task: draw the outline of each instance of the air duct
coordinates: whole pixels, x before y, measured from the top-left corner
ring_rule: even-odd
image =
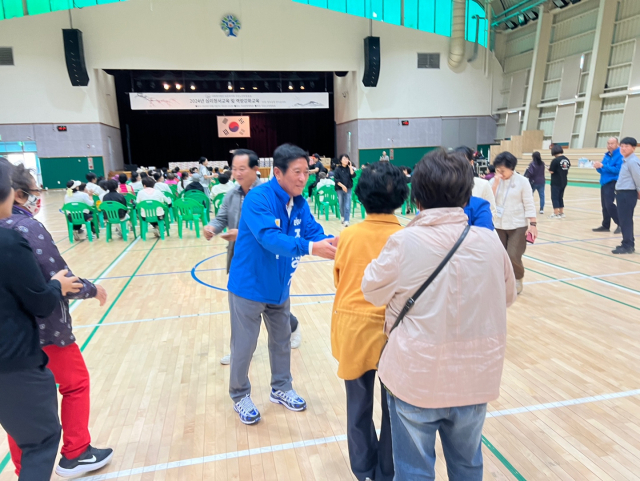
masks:
[[[453,0],[452,28],[449,57],[448,63],[451,68],[456,68],[460,66],[464,58],[465,50],[465,31],[466,9],[466,0]]]

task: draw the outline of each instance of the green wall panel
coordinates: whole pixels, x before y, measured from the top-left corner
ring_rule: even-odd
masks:
[[[52,13],[53,11],[68,10],[72,8],[72,1],[70,0],[50,0],[51,8]]]
[[[35,15],[39,14],[48,13],[51,11],[50,4],[50,0],[27,0],[27,9],[29,15]]]
[[[23,8],[23,4],[22,0],[0,0],[0,2],[2,5],[3,14],[3,18],[10,19],[10,18],[23,17],[24,13]]]
[[[90,172],[87,157],[65,157],[63,158],[40,158],[40,162],[43,186],[50,189],[60,189],[66,187],[66,183],[70,180],[78,180],[84,182],[86,179],[86,174]],[[94,167],[92,171],[98,176],[104,176],[103,157],[93,157]]]
[[[415,148],[394,148],[394,159],[390,161],[393,164],[399,166],[406,166],[411,168],[420,161],[423,156],[430,151],[438,149],[440,147],[417,147]],[[378,162],[383,151],[386,151],[388,156],[390,152],[390,148],[384,149],[359,149],[359,164],[371,163]]]

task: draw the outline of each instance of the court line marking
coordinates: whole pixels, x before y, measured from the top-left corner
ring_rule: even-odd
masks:
[[[300,448],[340,442],[348,440],[346,434],[282,444],[199,457],[147,466],[80,478],[84,481],[102,481],[152,472],[162,471],[181,467],[206,464],[223,460],[232,459]],[[628,391],[605,394],[548,403],[527,406],[490,412],[486,413],[486,419],[539,411],[622,398],[640,395],[640,389]],[[519,481],[526,480],[483,435],[482,442],[505,466]]]
[[[116,325],[124,325],[128,324],[141,323],[164,320],[184,319],[189,318],[208,316],[227,314],[230,314],[229,309],[224,311],[221,311],[205,313],[171,316],[155,318],[149,318],[136,320],[122,321],[110,323],[104,323],[100,325],[104,327]],[[318,301],[303,303],[291,304],[291,306],[302,306],[332,303],[335,301],[333,300]],[[98,326],[100,324],[91,324],[89,325],[74,326],[74,330]]]
[[[640,295],[640,291],[629,288],[604,280],[592,276],[590,277],[583,273],[570,269],[566,268],[538,259],[528,256],[524,255],[523,257],[529,260],[531,260],[547,266],[571,273],[579,275],[588,277],[596,282],[613,287],[617,288],[626,292],[633,294]]]
[[[587,279],[597,279],[607,277],[611,277],[631,275],[640,274],[640,271],[629,271],[631,272],[617,273],[607,274],[590,276],[584,275],[576,277],[556,279],[544,280],[539,281],[525,282],[524,285],[546,284],[569,281]]]
[[[132,248],[140,239],[140,237],[138,237],[122,251],[120,255],[100,274],[99,274],[97,278],[91,281],[94,284],[100,284],[101,280],[104,280],[102,276],[112,271],[114,267],[116,267],[122,259]],[[89,299],[77,299],[69,306],[69,313],[71,314],[83,301]]]

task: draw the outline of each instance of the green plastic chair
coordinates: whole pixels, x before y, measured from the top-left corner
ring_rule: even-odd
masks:
[[[173,205],[176,199],[176,196],[171,193],[164,191],[162,191],[164,197],[171,200],[171,207],[169,207],[169,211],[170,217],[169,222],[175,222],[177,218],[177,212],[175,208]]]
[[[211,203],[209,198],[203,192],[196,190],[188,190],[184,196],[185,199],[191,199],[202,204],[204,208],[204,216],[203,221],[210,222],[210,213]]]
[[[121,220],[119,215],[121,210],[128,210],[119,202],[111,201],[107,201],[101,203],[101,211],[105,213],[106,219],[106,241],[108,242],[112,240],[112,225],[120,225],[124,241],[127,242],[128,240],[127,224],[130,219]],[[136,236],[135,227],[132,224],[132,230],[135,240]]]
[[[127,202],[129,210],[129,214],[131,219],[131,223],[134,229],[137,225],[136,202],[137,198],[136,194],[129,193],[125,193],[124,196]]]
[[[85,211],[90,209],[85,203],[74,202],[70,203],[64,204],[61,211],[64,214],[67,221],[69,240],[73,245],[73,227],[79,225],[84,225],[87,230],[87,235],[90,243],[93,241],[93,236],[91,226],[92,220],[85,220],[84,215]],[[71,219],[68,219],[70,215]]]
[[[326,186],[317,191],[315,201],[315,209],[318,216],[321,216],[324,212],[327,222],[329,219],[329,214],[332,210],[338,219],[340,218],[339,207],[339,203],[336,191],[330,187]]]
[[[177,184],[169,184],[169,186],[174,196],[178,196],[177,188]]]
[[[223,202],[226,193],[222,193],[217,195],[216,195],[214,199],[213,200],[214,214],[217,215],[220,208]]]
[[[357,208],[358,204],[360,206],[361,216],[363,220],[366,216],[366,212],[364,207],[357,196],[355,192],[355,184],[353,190],[352,188],[351,201],[351,216],[355,218],[355,212]]]
[[[311,185],[315,182],[315,175],[310,175],[307,181],[304,189],[302,194],[305,199],[309,198],[308,190]],[[314,197],[312,194],[312,201]]]
[[[410,213],[416,214],[417,212],[417,207],[411,201],[411,184],[408,185],[409,189],[409,193],[407,199],[403,204],[401,208],[401,215],[406,215],[408,209]]]
[[[193,212],[199,215],[199,217],[202,222],[203,227],[207,225],[205,209],[205,206],[200,202],[191,198],[182,199],[189,204],[192,208]]]
[[[92,201],[93,199],[95,209],[97,212],[99,214],[100,210],[100,206],[102,202],[99,196],[96,195],[92,195]],[[105,227],[105,225],[102,216],[98,215],[98,217],[97,221],[99,222],[99,226],[103,228]]]
[[[158,217],[157,211],[158,207],[164,211],[164,217],[168,219],[169,209],[167,205],[158,201],[152,200],[145,200],[137,204],[136,209],[140,222],[140,235],[145,242],[146,240],[146,235],[148,231],[148,226],[150,222],[158,223],[161,240],[164,240],[164,233],[166,229],[167,236],[169,234],[169,222],[166,222]]]
[[[179,238],[182,239],[183,223],[187,223],[187,227],[194,228],[190,226],[195,225],[196,237],[200,239],[200,229],[201,213],[204,208],[201,204],[192,200],[176,199],[175,204],[174,204],[177,211],[177,221]]]

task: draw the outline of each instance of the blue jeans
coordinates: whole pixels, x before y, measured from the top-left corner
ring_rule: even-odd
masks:
[[[440,433],[448,473],[449,481],[481,481],[483,477],[483,463],[481,447],[482,429],[486,414],[486,404],[436,409],[420,408],[407,403],[387,393],[390,414],[394,465],[395,465],[395,481],[410,481],[435,480],[435,450],[436,432]]]
[[[337,193],[339,201],[341,218],[346,222],[349,222],[350,218],[351,204],[351,189],[348,189],[346,193],[342,189],[338,189]]]
[[[540,200],[540,211],[544,211],[545,199],[545,184],[532,184],[532,188],[534,192],[538,192]]]

